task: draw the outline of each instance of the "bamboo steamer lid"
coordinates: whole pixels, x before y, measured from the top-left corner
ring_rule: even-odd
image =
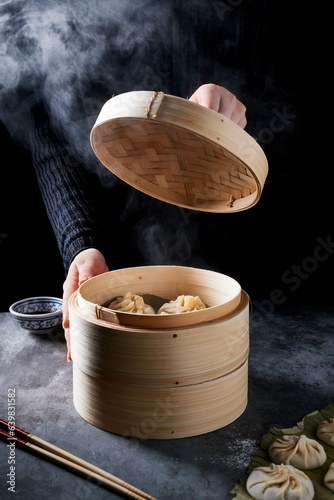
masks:
[[[160,92],[144,91],[136,91],[118,95],[107,101],[102,108],[91,133],[91,145],[96,155],[107,168],[126,183],[151,196],[166,202],[194,210],[212,212],[234,212],[248,209],[257,203],[261,195],[268,171],[267,159],[262,149],[250,135],[226,117],[191,101]]]
[[[152,266],[112,271],[95,277],[83,284],[70,299],[71,346],[73,365],[74,405],[79,414],[90,423],[113,433],[140,438],[167,439],[187,437],[210,432],[229,424],[242,414],[247,404],[249,335],[248,295],[239,286],[227,287],[228,293],[222,294],[223,283],[232,285],[227,276],[211,271],[175,266]],[[215,317],[203,318],[198,315],[198,311],[176,315],[198,318],[198,322],[168,324],[161,328],[159,323],[147,326],[117,323],[112,316],[100,316],[91,305],[98,300],[102,303],[116,294],[128,292],[130,285],[137,286],[136,293],[144,293],[149,289],[152,294],[173,294],[182,284],[184,293],[201,291],[202,300],[215,310]],[[225,310],[218,307],[232,301],[234,305]]]

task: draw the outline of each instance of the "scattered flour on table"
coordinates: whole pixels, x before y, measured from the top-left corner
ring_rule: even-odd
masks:
[[[251,453],[256,451],[258,447],[257,440],[248,438],[240,439],[242,438],[235,438],[230,444],[227,449],[228,453],[229,465],[235,467],[243,468],[244,467],[248,467],[252,459]],[[226,459],[227,452],[224,458]]]

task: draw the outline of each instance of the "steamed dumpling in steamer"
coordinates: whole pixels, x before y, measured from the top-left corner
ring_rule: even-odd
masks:
[[[330,418],[329,420],[320,422],[317,429],[317,433],[316,434],[319,439],[325,443],[333,447],[334,447],[334,418]]]
[[[155,314],[154,309],[149,305],[145,303],[143,297],[129,292],[122,297],[118,297],[109,304],[108,308],[114,310],[132,313],[143,314]]]
[[[267,467],[258,467],[253,470],[247,479],[246,488],[251,497],[257,500],[312,500],[314,497],[314,488],[312,483],[306,474],[290,465],[280,465],[272,464]]]
[[[183,313],[190,312],[206,308],[206,306],[201,300],[198,296],[184,295],[179,295],[176,300],[172,300],[169,302],[162,305],[159,310],[157,314],[170,314]]]
[[[275,440],[268,449],[268,453],[271,459],[275,462],[293,466],[299,469],[310,470],[322,466],[325,462],[327,457],[323,446],[315,440],[309,438],[304,435],[299,436],[295,435],[284,435],[283,437]]]

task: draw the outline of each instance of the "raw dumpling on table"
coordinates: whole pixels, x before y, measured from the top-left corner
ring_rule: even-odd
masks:
[[[172,300],[169,302],[162,305],[159,310],[157,314],[169,314],[184,313],[198,310],[207,308],[206,306],[201,300],[198,296],[184,295],[179,295],[176,300]]]
[[[334,418],[330,418],[329,420],[320,422],[317,428],[317,430],[316,434],[319,439],[325,443],[333,447],[334,447]]]
[[[149,305],[145,303],[143,297],[128,292],[122,297],[118,297],[109,304],[108,308],[114,310],[133,313],[142,314],[155,314],[154,309]]]
[[[246,488],[249,494],[256,500],[312,500],[314,497],[314,488],[310,479],[301,471],[290,465],[279,464],[271,464],[270,466],[264,467],[258,467],[253,470],[247,479]]]
[[[284,435],[283,437],[275,440],[268,449],[268,454],[273,461],[277,463],[282,463],[286,465],[291,465],[299,469],[308,470],[322,466],[325,462],[327,457],[323,446],[315,440],[309,438],[304,435],[299,436],[295,435]]]
[[[334,492],[334,462],[332,463],[331,463],[327,472],[324,478],[324,483],[327,488],[333,492]]]

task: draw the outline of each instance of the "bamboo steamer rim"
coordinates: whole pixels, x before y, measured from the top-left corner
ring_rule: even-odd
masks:
[[[238,282],[229,276],[210,270],[181,266],[143,266],[131,268],[125,268],[107,272],[89,279],[78,288],[76,295],[77,303],[76,307],[92,321],[109,326],[139,328],[158,329],[179,328],[213,321],[231,314],[238,310],[239,306],[244,307],[246,295]],[[190,312],[165,315],[138,314],[121,311],[114,311],[103,306],[104,303],[118,295],[123,295],[129,291],[141,295],[148,293],[163,296],[163,291],[167,292],[170,286],[177,289],[183,288],[190,295],[199,295],[202,301],[206,302],[206,297],[210,297],[215,303],[204,309]],[[177,278],[183,280],[179,283],[174,283]],[[199,289],[203,293],[196,293]]]
[[[102,108],[91,132],[91,145],[97,157],[111,172],[136,189],[162,201],[198,211],[215,212],[220,213],[241,211],[249,208],[259,201],[268,172],[268,163],[264,152],[254,139],[245,131],[226,117],[210,109],[188,100],[159,92],[145,91],[135,91],[118,95],[107,101]]]

